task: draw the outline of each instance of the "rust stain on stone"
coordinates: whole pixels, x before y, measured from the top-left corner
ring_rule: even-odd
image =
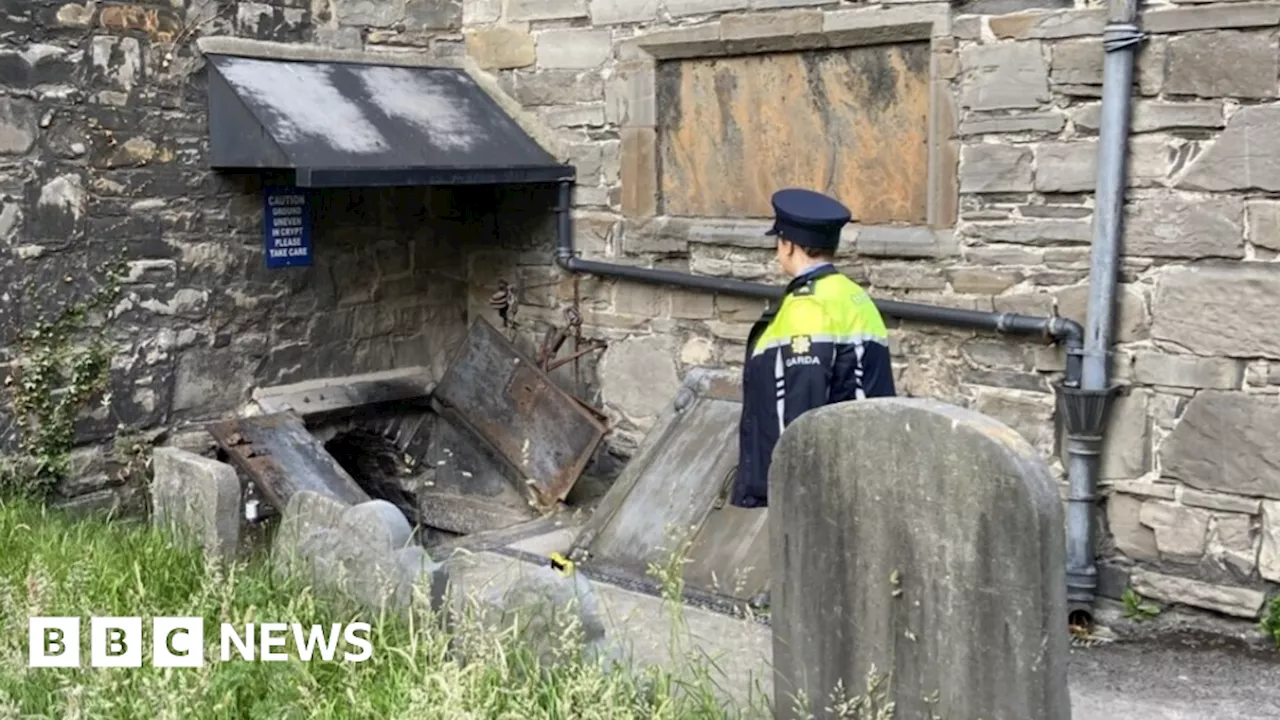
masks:
[[[162,43],[172,41],[182,30],[183,24],[172,11],[144,7],[136,5],[108,5],[102,9],[99,21],[103,29],[116,32],[133,31],[143,32]]]
[[[825,191],[845,201],[862,223],[925,223],[928,183],[929,46],[927,42],[846,49],[682,61],[660,65],[657,90],[662,211],[671,215],[713,217],[770,217],[770,196],[780,187],[799,186]]]

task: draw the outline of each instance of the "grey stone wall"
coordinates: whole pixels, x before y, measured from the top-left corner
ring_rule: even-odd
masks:
[[[243,402],[253,386],[416,365],[441,369],[465,329],[464,246],[488,227],[465,218],[465,196],[424,190],[334,190],[317,196],[313,228],[314,267],[266,270],[262,250],[262,177],[208,172],[203,63],[190,39],[212,32],[286,41],[316,41],[334,29],[332,12],[303,3],[192,2],[186,11],[169,3],[138,5],[107,4],[5,3],[0,7],[0,264],[0,358],[11,359],[15,334],[52,301],[86,290],[90,269],[123,247],[128,252],[129,274],[112,332],[116,345],[110,404],[95,411],[82,427],[85,442],[104,438],[121,426],[142,431],[224,415]],[[94,493],[93,500],[110,501],[110,475],[90,471],[88,480],[67,485],[66,494]]]
[[[654,135],[654,71],[660,61],[733,52],[734,43],[764,51],[806,48],[861,32],[886,41],[922,39],[913,26],[926,22],[932,49],[930,220],[927,227],[863,227],[850,231],[843,268],[880,297],[1084,320],[1102,67],[1103,3],[976,2],[949,9],[946,4],[720,0],[507,2],[465,2],[465,42],[471,58],[556,133],[582,177],[577,192],[579,245],[588,257],[756,280],[779,280],[759,222],[662,216]],[[1130,388],[1114,409],[1103,462],[1105,591],[1116,596],[1129,581],[1149,596],[1253,618],[1280,577],[1280,467],[1261,420],[1280,413],[1280,325],[1275,297],[1280,289],[1280,172],[1272,159],[1280,112],[1276,105],[1280,3],[1147,4],[1142,23],[1151,36],[1141,53],[1135,79],[1126,239],[1116,326],[1115,375]],[[590,331],[615,341],[598,368],[601,398],[620,424],[612,442],[630,446],[656,414],[648,398],[665,394],[692,365],[737,365],[757,302],[584,278]],[[1061,350],[1032,341],[901,322],[892,330],[898,386],[908,395],[939,398],[990,414],[1014,426],[1047,457],[1061,479],[1061,437],[1051,387],[1064,368]],[[553,270],[476,256],[472,270],[533,276]],[[524,317],[556,318],[567,292],[533,297]]]
[[[1103,3],[1093,0],[989,0],[868,4],[838,0],[299,0],[153,5],[9,3],[0,63],[0,180],[6,276],[58,277],[89,249],[128,243],[136,274],[121,353],[120,413],[154,424],[222,412],[252,384],[438,360],[434,332],[491,312],[487,302],[500,278],[523,285],[517,339],[531,346],[578,296],[587,335],[611,342],[602,358],[583,361],[585,382],[617,423],[609,444],[623,454],[635,445],[691,366],[738,365],[757,302],[561,274],[551,263],[551,194],[523,191],[471,202],[442,193],[409,220],[398,202],[384,203],[386,234],[318,231],[315,270],[272,274],[261,268],[257,197],[246,180],[212,177],[204,170],[201,66],[186,35],[233,35],[461,62],[526,112],[551,150],[577,166],[577,245],[588,258],[757,280],[779,280],[761,220],[663,216],[654,81],[657,63],[717,54],[811,49],[827,43],[930,42],[929,205],[926,225],[851,227],[841,265],[879,297],[1084,319],[1102,63]],[[1115,375],[1131,387],[1115,408],[1104,459],[1106,591],[1116,593],[1129,580],[1153,596],[1252,617],[1280,577],[1280,465],[1265,430],[1280,411],[1280,269],[1280,167],[1272,158],[1277,150],[1280,2],[1146,3],[1143,24],[1150,33],[1135,74],[1126,241],[1116,326]],[[1036,341],[897,322],[892,331],[898,386],[908,395],[937,398],[993,415],[1020,431],[1062,477],[1052,386],[1064,368],[1062,351]],[[468,280],[467,292],[426,270],[456,266]],[[334,204],[334,214],[371,212],[372,203]],[[465,207],[493,207],[490,217],[470,220]],[[11,326],[18,306],[8,302],[0,315]]]

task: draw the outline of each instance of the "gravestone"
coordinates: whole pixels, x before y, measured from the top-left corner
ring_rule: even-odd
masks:
[[[836,404],[803,414],[785,430],[775,450],[769,477],[775,710],[778,718],[799,717],[796,698],[804,698],[815,717],[834,717],[840,700],[896,703],[895,717],[953,720],[1069,720],[1064,518],[1054,480],[1034,449],[1012,429],[984,415],[934,401],[888,397]]]

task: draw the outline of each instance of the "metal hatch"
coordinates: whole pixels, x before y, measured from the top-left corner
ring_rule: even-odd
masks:
[[[768,588],[769,566],[766,509],[744,509],[731,506],[726,500],[738,459],[737,436],[742,403],[738,377],[725,371],[692,370],[672,404],[655,425],[582,531],[571,552],[589,564],[618,569],[631,576],[644,576],[652,565],[664,563],[675,544],[690,539],[683,578],[686,588],[745,602]]]
[[[607,431],[603,420],[578,400],[558,387],[531,359],[517,350],[492,324],[479,317],[471,325],[468,335],[433,394],[440,414],[479,437],[513,467],[538,496],[544,507],[564,499],[584,470]]]

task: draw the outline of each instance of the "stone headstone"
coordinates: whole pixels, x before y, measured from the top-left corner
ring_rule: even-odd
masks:
[[[221,559],[231,559],[237,551],[242,516],[241,487],[236,471],[229,465],[176,448],[160,447],[153,451],[154,476],[151,485],[153,524],[190,540],[201,543],[208,552]]]
[[[777,718],[797,717],[797,696],[816,717],[831,717],[841,698],[896,703],[896,717],[1004,720],[1069,720],[1064,517],[1054,480],[1034,449],[1010,428],[979,413],[928,400],[889,398],[835,404],[804,414],[785,430],[774,453],[770,475],[770,535],[772,542],[772,618]],[[880,683],[881,691],[867,692],[869,682]]]

